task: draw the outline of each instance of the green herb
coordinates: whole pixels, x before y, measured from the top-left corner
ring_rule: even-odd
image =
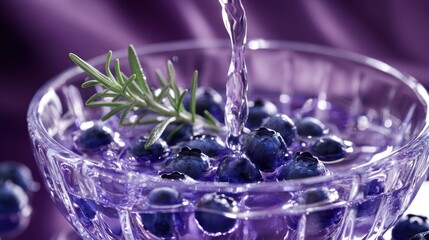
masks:
[[[190,111],[186,110],[183,104],[183,101],[188,91],[187,89],[181,90],[176,84],[174,67],[171,61],[167,61],[167,81],[159,70],[156,71],[157,79],[160,85],[160,89],[149,85],[134,48],[131,44],[128,49],[128,61],[133,75],[127,76],[121,70],[119,59],[115,59],[115,77],[111,72],[110,67],[112,52],[108,52],[105,65],[106,73],[104,74],[74,54],[69,55],[72,61],[89,75],[92,79],[83,83],[81,87],[86,88],[100,86],[102,90],[94,94],[86,101],[86,105],[90,107],[111,107],[110,111],[101,118],[105,120],[120,113],[119,122],[122,125],[127,125],[131,126],[139,124],[157,124],[150,133],[145,147],[148,148],[159,138],[170,123],[176,122],[188,124],[193,124],[199,121],[203,123],[205,127],[215,130],[219,129],[219,124],[207,111],[203,116],[196,114],[196,92],[198,81],[198,72],[194,71],[191,88],[190,105]],[[128,115],[131,112],[143,112],[137,119],[130,121]]]

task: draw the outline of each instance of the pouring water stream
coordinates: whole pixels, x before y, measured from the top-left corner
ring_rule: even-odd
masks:
[[[227,77],[226,92],[225,119],[228,135],[226,142],[228,147],[233,150],[239,151],[240,147],[239,138],[242,132],[248,116],[248,102],[247,97],[248,85],[247,70],[244,55],[247,33],[247,21],[244,9],[241,0],[219,0],[222,6],[222,15],[225,27],[230,37],[232,53],[230,65]]]

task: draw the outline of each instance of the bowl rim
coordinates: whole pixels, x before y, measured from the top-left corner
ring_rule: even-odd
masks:
[[[218,188],[221,187],[230,187],[239,188],[245,186],[246,189],[256,188],[258,189],[270,184],[270,189],[276,186],[285,189],[295,189],[299,186],[308,185],[313,185],[329,181],[345,180],[361,176],[371,169],[382,169],[388,167],[387,161],[398,154],[402,149],[411,147],[421,140],[429,135],[429,96],[424,86],[409,74],[402,72],[386,63],[376,59],[346,50],[309,43],[278,40],[270,40],[259,38],[248,40],[246,50],[266,50],[279,48],[288,49],[293,51],[325,55],[365,65],[392,76],[400,80],[412,90],[426,109],[425,123],[417,136],[409,141],[401,147],[384,156],[376,161],[371,162],[361,165],[351,172],[340,173],[303,179],[274,182],[269,182],[247,183],[240,184],[224,182],[208,182],[198,181],[192,182],[192,185],[203,187],[210,186]],[[88,159],[86,156],[80,155],[65,147],[51,137],[42,125],[38,118],[39,104],[43,96],[47,94],[50,90],[63,84],[66,80],[75,75],[84,72],[76,66],[71,66],[45,83],[36,93],[31,100],[27,113],[27,122],[32,123],[49,145],[58,151],[67,154],[75,159]],[[189,40],[170,42],[157,43],[135,48],[139,56],[157,53],[164,53],[173,51],[194,50],[208,48],[220,48],[230,47],[230,41],[227,39],[215,39],[211,40]],[[101,55],[87,61],[91,64],[99,65],[105,62],[105,55]],[[121,58],[127,56],[127,49],[122,49],[113,52],[114,58]],[[146,180],[151,180],[156,182],[165,181],[155,176],[151,177],[146,175]],[[123,170],[120,172],[126,175],[132,170]],[[189,184],[178,181],[180,186]],[[172,180],[164,180],[170,184]]]

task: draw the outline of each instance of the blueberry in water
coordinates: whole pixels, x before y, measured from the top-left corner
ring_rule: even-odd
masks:
[[[235,200],[222,194],[214,193],[210,193],[204,195],[197,204],[195,212],[195,218],[199,226],[206,232],[212,235],[220,235],[225,234],[233,230],[236,224],[236,219],[228,217],[223,214],[228,213],[233,213],[237,211],[237,204]]]
[[[180,213],[162,212],[156,212],[154,213],[147,213],[141,214],[141,218],[145,229],[155,236],[163,238],[169,238],[173,237],[176,231],[183,232],[185,224],[184,216]],[[157,206],[173,206],[182,203],[183,199],[181,194],[176,190],[172,188],[166,187],[162,187],[153,189],[147,196],[149,204]]]
[[[223,122],[224,114],[224,106],[222,97],[217,91],[212,88],[208,87],[199,87],[196,92],[196,113],[200,115],[204,116],[204,112],[207,111],[214,117],[219,121]],[[190,95],[188,94],[184,101],[184,105],[187,110],[191,109],[190,108]]]
[[[311,137],[320,137],[326,134],[328,130],[324,124],[319,120],[315,118],[311,117],[306,117],[296,120],[295,124],[297,128],[297,132],[299,136],[310,138]]]
[[[314,156],[308,152],[297,152],[292,159],[286,162],[279,170],[277,174],[277,180],[286,180],[304,178],[326,175],[328,174],[328,171],[322,163]]]
[[[284,141],[280,134],[275,131],[265,128],[259,128],[251,133],[247,138],[245,144],[245,154],[249,157],[250,161],[254,163],[261,171],[270,172],[274,171],[278,167],[283,163],[287,149]]]
[[[335,161],[340,159],[346,156],[346,147],[341,139],[337,137],[333,136],[328,136],[319,139],[314,142],[310,148],[312,154],[319,158],[322,161],[330,162],[331,161]]]
[[[363,188],[363,192],[364,196],[370,196],[377,195],[383,192],[385,188],[384,183],[381,179],[373,179]]]
[[[215,136],[209,135],[197,135],[195,136],[194,136],[187,142],[184,145],[192,149],[192,148],[196,148],[200,149],[203,153],[209,156],[215,156],[221,153],[225,150],[225,145],[220,138]]]
[[[179,142],[189,140],[190,138],[193,134],[193,130],[192,125],[184,123],[180,123],[174,122],[168,125],[160,137],[164,140],[170,145],[173,145]]]
[[[264,120],[262,126],[276,131],[281,135],[287,146],[291,146],[294,141],[295,141],[297,134],[297,129],[293,121],[287,115],[283,114],[276,114],[278,115],[271,116]]]
[[[8,233],[17,229],[20,225],[21,219],[15,215],[20,213],[24,208],[28,206],[28,198],[26,194],[21,187],[17,185],[10,182],[0,183],[0,235]]]
[[[427,232],[420,233],[409,239],[410,240],[429,240],[429,231]]]
[[[172,205],[181,204],[182,202],[182,195],[176,190],[172,188],[166,187],[162,187],[154,189],[148,194],[147,198],[150,204],[155,205],[159,205],[163,206],[168,205]]]
[[[165,238],[169,238],[173,237],[175,229],[174,228],[174,222],[173,215],[170,213],[158,212],[159,213],[149,214],[141,214],[142,223],[143,223],[145,229],[155,236]]]
[[[357,217],[371,216],[375,216],[381,202],[381,198],[374,197],[367,200],[359,204],[357,208]],[[362,193],[363,191],[363,196],[366,197],[376,196],[384,192],[385,188],[384,182],[380,179],[374,179],[370,181],[370,182],[363,186]]]
[[[147,143],[148,139],[145,137],[141,137],[137,139],[131,144],[130,150],[131,154],[135,157],[137,161],[142,162],[149,161],[153,162],[161,160],[162,158],[168,154],[169,150],[167,144],[164,140],[160,139],[159,139],[153,144],[148,148],[145,148],[145,144]]]
[[[175,171],[173,172],[167,173],[163,173],[161,174],[161,178],[165,179],[174,180],[184,180],[186,179],[186,175],[180,172]]]
[[[12,181],[11,182],[15,184],[16,184],[22,188],[27,193],[32,189],[34,181],[30,169],[26,166],[17,162],[8,161],[0,163],[0,182]]]
[[[166,172],[162,171],[161,173],[160,171],[160,177],[163,179],[174,181],[181,181],[188,184],[194,183],[195,181],[194,179],[190,177],[183,173],[175,171],[170,172]]]
[[[312,189],[304,191],[300,197],[299,202],[302,203],[308,204],[312,204],[320,202],[327,200],[329,201],[333,200],[334,196],[331,196],[335,194],[331,193],[328,189],[322,188],[318,188],[320,189]]]
[[[209,157],[203,153],[202,153],[200,149],[192,149],[185,147],[172,159],[171,159],[165,168],[165,172],[171,172],[175,171],[183,173],[189,176],[194,179],[199,179],[203,177],[208,171],[210,167]]]
[[[257,99],[257,100],[249,102],[249,109],[248,118],[246,123],[246,127],[253,129],[253,128],[257,128],[261,127],[261,125],[264,119],[271,116],[275,114],[277,114],[278,111],[276,106],[271,102],[267,100]]]
[[[324,230],[337,224],[340,222],[343,216],[343,208],[331,208],[333,209],[323,210],[308,213],[306,217],[306,234],[310,236],[318,236],[322,235],[327,234]],[[320,188],[318,189],[312,189],[304,191],[300,198],[299,198],[298,202],[302,204],[315,204],[324,202],[326,203],[334,201],[338,196],[336,192],[329,190],[325,188]]]
[[[239,156],[233,155],[227,155],[222,161],[218,167],[216,175],[216,179],[221,182],[240,183],[250,183],[262,181],[262,177],[260,172],[252,162],[244,155]]]
[[[106,146],[112,142],[113,138],[111,134],[101,126],[96,125],[92,127],[82,131],[76,140],[76,144],[80,149],[87,150],[92,150],[100,148]]]
[[[395,225],[392,230],[392,239],[395,240],[407,240],[411,238],[417,234],[429,231],[429,223],[427,217],[417,215],[409,214],[408,215],[399,220]]]
[[[71,197],[72,202],[73,200],[75,210],[81,219],[82,220],[88,221],[94,219],[94,218],[96,215],[96,204],[93,200],[89,199],[85,199],[76,197]]]

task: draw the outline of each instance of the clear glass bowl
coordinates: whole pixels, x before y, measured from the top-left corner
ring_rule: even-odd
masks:
[[[335,134],[353,142],[354,157],[340,163],[327,165],[333,171],[332,175],[299,180],[245,184],[234,184],[214,182],[187,182],[167,180],[135,171],[120,164],[92,159],[72,151],[61,136],[66,136],[69,126],[101,118],[101,109],[83,108],[82,99],[87,99],[95,89],[83,89],[79,87],[88,76],[76,67],[67,70],[44,85],[33,98],[28,113],[28,125],[36,159],[55,204],[78,233],[85,239],[158,239],[143,223],[141,213],[154,214],[161,212],[175,212],[167,216],[176,220],[172,228],[170,237],[179,239],[377,239],[393,224],[409,205],[427,175],[429,163],[427,156],[428,146],[428,96],[424,88],[412,77],[374,59],[339,50],[307,44],[264,40],[248,41],[246,53],[249,74],[249,99],[264,97],[277,103],[280,111],[289,114],[315,116],[327,124]],[[199,70],[199,86],[210,86],[224,93],[230,54],[229,41],[189,41],[154,45],[137,49],[143,67],[150,82],[156,84],[154,69],[165,69],[165,61],[170,58],[175,64],[177,78],[181,86],[190,86],[193,70]],[[224,216],[235,220],[235,226],[227,233],[209,234],[196,223],[194,212],[198,201],[202,195],[213,192],[222,193],[236,200],[238,211]],[[150,190],[163,186],[174,188],[180,192],[184,198],[183,204],[179,206],[156,208],[147,204],[147,195]],[[304,191],[319,188],[329,189],[334,194],[332,199],[310,204],[306,204],[299,200]],[[105,55],[89,61],[100,69],[104,68]],[[126,51],[114,52],[114,58],[119,58],[123,66],[126,61]]]

